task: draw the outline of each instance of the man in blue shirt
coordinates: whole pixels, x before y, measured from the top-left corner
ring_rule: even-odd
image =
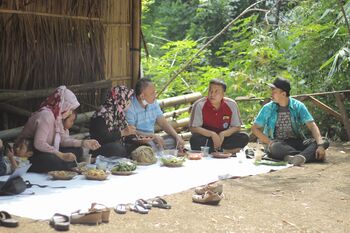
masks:
[[[301,102],[289,96],[291,88],[289,81],[283,78],[278,78],[270,85],[272,92],[272,101],[263,106],[255,120],[252,131],[262,143],[266,144],[266,149],[269,156],[274,159],[287,161],[293,165],[300,166],[306,162],[317,161],[324,161],[326,153],[325,151],[329,145],[328,141],[324,141],[321,135],[318,127],[305,105]],[[302,132],[302,129],[305,125],[310,131],[314,139],[306,139]]]
[[[165,118],[161,109],[160,108],[159,104],[156,100],[156,93],[155,88],[153,84],[150,79],[143,78],[137,81],[135,88],[135,95],[132,97],[131,104],[126,113],[126,118],[129,125],[136,127],[137,133],[144,136],[152,137],[154,143],[161,149],[165,147],[165,143],[164,139],[158,135],[154,134],[154,127],[156,122],[169,136],[176,140],[176,145],[180,148],[184,147],[184,142],[182,138],[178,135],[174,129]]]

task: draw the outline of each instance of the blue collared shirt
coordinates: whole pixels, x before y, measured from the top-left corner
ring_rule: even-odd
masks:
[[[309,122],[315,121],[311,115],[305,105],[301,102],[293,98],[289,97],[289,102],[288,106],[290,113],[293,133],[299,138],[304,138],[302,131],[302,126]],[[263,106],[255,120],[254,124],[255,124],[263,128],[263,133],[268,136],[269,139],[274,140],[275,128],[278,116],[278,109],[279,107],[277,103],[272,101],[267,104]]]
[[[126,113],[126,119],[128,123],[129,124],[135,126],[137,130],[146,133],[154,133],[154,128],[156,120],[160,117],[163,116],[163,112],[160,108],[159,104],[156,100],[153,104],[148,104],[146,108],[143,108],[140,104],[135,96],[133,96],[131,102],[131,104]]]

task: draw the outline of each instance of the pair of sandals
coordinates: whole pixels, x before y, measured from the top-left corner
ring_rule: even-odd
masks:
[[[8,212],[4,211],[0,211],[0,226],[13,228],[18,226],[19,224],[17,220],[13,219],[11,215]]]
[[[138,213],[143,214],[148,214],[149,211],[152,207],[166,209],[170,209],[171,207],[164,199],[160,197],[157,197],[148,201],[147,201],[143,199],[139,199],[133,204],[127,204],[129,205],[123,204],[118,204],[114,209],[116,213],[121,214],[125,214],[127,211],[128,210]]]

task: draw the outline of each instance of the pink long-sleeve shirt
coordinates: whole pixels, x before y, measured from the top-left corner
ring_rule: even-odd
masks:
[[[56,133],[55,130],[55,119],[53,113],[47,109],[43,110],[35,113],[29,118],[22,131],[19,138],[34,139],[34,147],[41,152],[56,153],[59,151],[53,146],[54,142],[54,138]],[[81,146],[81,140],[77,140],[70,137],[62,129],[61,137],[60,146],[65,147],[77,147]],[[62,124],[60,128],[64,129],[63,128],[63,122]]]

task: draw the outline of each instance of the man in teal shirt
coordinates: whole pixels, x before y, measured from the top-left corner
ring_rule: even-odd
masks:
[[[329,145],[328,141],[324,141],[321,135],[318,127],[305,105],[301,102],[289,96],[291,88],[289,81],[283,78],[278,78],[270,85],[272,92],[272,101],[265,105],[260,111],[256,119],[252,128],[252,131],[262,143],[266,144],[266,148],[269,156],[274,159],[287,161],[292,164],[299,166],[306,162],[317,161],[323,161],[326,155],[325,151]],[[301,131],[305,125],[310,131],[314,139],[309,139],[305,140],[305,137]]]

